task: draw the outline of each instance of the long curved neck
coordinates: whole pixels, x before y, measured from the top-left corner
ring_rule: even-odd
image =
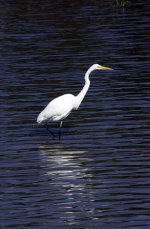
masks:
[[[87,92],[89,88],[90,84],[89,76],[90,74],[94,69],[92,67],[88,69],[85,75],[85,83],[83,88],[77,96],[76,95],[75,102],[75,109],[79,109],[77,108],[79,107]]]

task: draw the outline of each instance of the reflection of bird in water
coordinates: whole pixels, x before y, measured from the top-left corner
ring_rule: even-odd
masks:
[[[71,94],[65,94],[56,98],[49,103],[45,108],[38,116],[37,120],[38,124],[40,124],[44,125],[49,132],[54,136],[53,131],[52,133],[48,127],[48,124],[51,122],[60,121],[59,134],[59,140],[61,137],[61,129],[63,120],[70,114],[72,110],[77,110],[79,107],[89,88],[90,84],[89,76],[92,71],[97,70],[113,70],[112,68],[106,67],[96,64],[94,64],[88,69],[85,75],[85,84],[83,88],[77,96],[75,96]]]

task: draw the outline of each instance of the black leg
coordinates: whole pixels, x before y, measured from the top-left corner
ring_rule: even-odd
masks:
[[[62,124],[63,122],[61,120],[59,130],[59,141],[61,138],[61,130]]]
[[[45,125],[45,127],[49,133],[53,136],[53,139],[55,137],[54,133],[49,129],[47,125]]]

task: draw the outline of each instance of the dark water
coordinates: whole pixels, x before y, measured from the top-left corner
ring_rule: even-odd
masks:
[[[0,43],[1,111],[0,115],[1,123],[1,133],[0,146],[1,150],[0,173],[1,179],[0,183],[1,213],[0,228],[41,228],[74,228],[79,229],[106,228],[110,229],[115,228],[121,229],[125,228],[140,229],[150,228],[150,120],[149,116],[150,106],[150,80],[148,72],[149,37],[148,30],[149,20],[148,16],[149,10],[148,1],[130,1],[125,8],[116,6],[115,1],[25,1],[1,1],[0,16]],[[77,94],[83,86],[85,72],[94,62],[114,68],[114,72],[94,72],[91,76],[91,87],[80,109],[72,114],[64,123],[62,140],[54,139],[42,128],[36,125],[37,115],[51,99],[65,93]],[[53,132],[57,132],[58,123],[51,125]]]

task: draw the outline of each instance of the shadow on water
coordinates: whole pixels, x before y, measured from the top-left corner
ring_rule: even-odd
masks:
[[[102,183],[102,179],[98,186],[95,179],[96,171],[93,170],[94,160],[92,156],[90,159],[88,152],[82,150],[76,149],[72,150],[72,142],[70,145],[58,142],[57,144],[56,142],[50,147],[49,143],[45,144],[39,145],[39,152],[41,156],[42,163],[45,169],[45,175],[49,181],[49,185],[54,187],[53,188],[52,194],[54,198],[54,202],[57,207],[56,213],[60,211],[60,220],[64,220],[64,215],[70,225],[82,225],[80,221],[83,221],[83,226],[86,219],[90,225],[90,220],[95,220],[95,224],[98,220],[103,211],[103,207],[98,207],[95,202],[95,198],[100,201],[102,193],[105,192],[106,185]],[[101,189],[101,193],[96,193],[99,188]],[[92,188],[97,185],[95,189]],[[57,195],[60,198],[56,198]]]

